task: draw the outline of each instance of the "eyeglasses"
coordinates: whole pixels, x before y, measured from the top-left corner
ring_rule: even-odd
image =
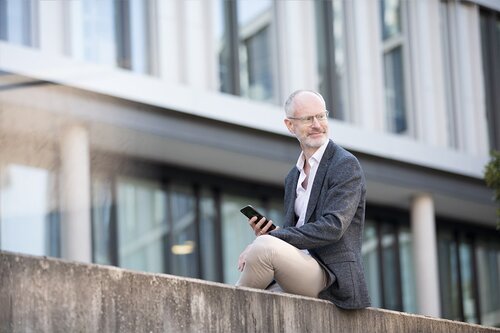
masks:
[[[323,112],[313,116],[301,117],[287,117],[288,119],[297,120],[306,125],[312,125],[314,121],[314,119],[318,120],[319,122],[323,122],[327,121],[328,117],[329,111],[324,111],[326,112]]]

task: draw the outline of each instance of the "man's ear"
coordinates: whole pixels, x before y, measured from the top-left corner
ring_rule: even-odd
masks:
[[[286,118],[285,117],[284,122],[290,133],[294,135],[295,136],[294,130],[293,129],[294,125],[292,121],[290,119]]]

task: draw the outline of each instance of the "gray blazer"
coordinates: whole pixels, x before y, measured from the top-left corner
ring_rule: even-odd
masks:
[[[349,152],[330,141],[326,149],[318,168],[311,191],[305,218],[305,224],[300,228],[295,227],[297,219],[294,210],[294,204],[296,197],[296,188],[299,176],[299,170],[295,167],[291,170],[285,180],[285,217],[283,228],[270,232],[271,235],[279,238],[300,249],[307,249],[314,258],[325,268],[329,275],[329,281],[326,288],[320,292],[319,297],[331,301],[340,308],[353,309],[370,306],[370,301],[365,280],[361,254],[361,247],[363,239],[363,233],[365,206],[365,181],[362,169],[357,159]]]

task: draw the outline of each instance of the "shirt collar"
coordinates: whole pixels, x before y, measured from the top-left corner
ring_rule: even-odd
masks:
[[[328,145],[329,141],[330,140],[326,140],[326,141],[323,145],[319,147],[315,153],[311,156],[311,158],[309,162],[311,166],[314,166],[315,164],[320,162]],[[304,164],[305,156],[303,152],[304,151],[302,151],[297,161],[296,166],[299,171],[302,172]]]

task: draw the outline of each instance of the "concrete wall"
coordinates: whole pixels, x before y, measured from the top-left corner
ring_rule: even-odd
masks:
[[[498,329],[371,308],[357,311],[344,311],[325,301],[290,295],[282,295],[198,280],[159,274],[147,274],[110,267],[0,252],[0,332],[211,332],[410,332],[445,332],[449,333],[474,332],[500,332]]]

